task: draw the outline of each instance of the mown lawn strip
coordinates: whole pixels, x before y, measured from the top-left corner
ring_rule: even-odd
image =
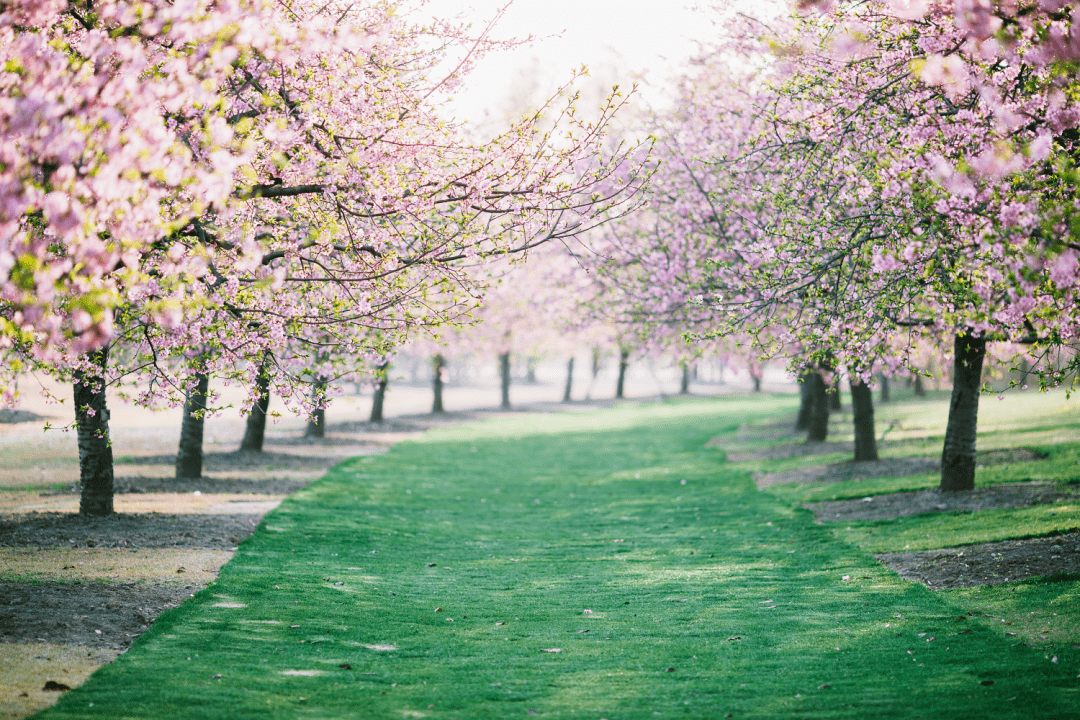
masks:
[[[518,716],[631,718],[804,717],[1053,717],[1076,705],[1077,653],[1064,651],[1056,664],[1026,646],[1018,648],[984,628],[956,635],[953,606],[922,587],[902,580],[852,544],[841,542],[803,510],[756,490],[749,474],[703,446],[710,437],[735,431],[745,420],[792,409],[790,398],[753,398],[629,407],[587,415],[527,416],[438,432],[379,456],[348,461],[282,504],[203,593],[160,619],[127,653],[40,717],[331,718],[501,718]]]

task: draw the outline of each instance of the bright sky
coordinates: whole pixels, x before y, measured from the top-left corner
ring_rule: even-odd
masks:
[[[536,36],[535,43],[493,55],[482,62],[468,78],[466,91],[454,101],[462,118],[479,120],[486,110],[497,116],[506,112],[509,98],[532,81],[530,77],[540,75],[541,86],[550,93],[578,67],[587,64],[593,77],[627,86],[641,73],[652,87],[642,90],[647,102],[661,103],[664,83],[696,50],[695,40],[707,40],[714,31],[710,13],[691,10],[691,0],[514,0],[492,35],[498,38]],[[424,13],[446,18],[461,14],[479,31],[508,0],[431,0]]]

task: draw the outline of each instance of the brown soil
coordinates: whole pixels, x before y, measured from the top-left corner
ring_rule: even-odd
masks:
[[[260,515],[204,514],[167,514],[159,513],[117,514],[101,517],[87,517],[76,514],[47,512],[16,514],[0,516],[0,547],[72,548],[79,547],[148,548],[194,548],[235,549],[239,542],[251,535],[261,519]]]
[[[1080,574],[1080,533],[1072,532],[1064,535],[989,543],[946,549],[918,552],[877,554],[876,558],[907,579],[923,583],[932,589],[958,588],[999,584],[1033,577],[1050,576],[1062,573],[1075,580]]]
[[[709,441],[707,447],[718,447],[724,451],[728,461],[735,463],[760,460],[787,459],[817,455],[847,453],[854,453],[854,447],[852,443],[831,441],[810,443],[806,442],[797,442],[780,444],[765,448],[753,450],[743,450],[732,447],[726,447],[719,442]],[[769,435],[764,438],[773,439]]]
[[[877,461],[847,461],[768,474],[758,473],[755,478],[758,488],[762,489],[779,484],[821,484],[880,477],[902,477],[917,474],[936,472],[940,469],[940,457],[903,457],[899,458],[883,458]],[[1009,449],[978,452],[976,464],[980,467],[1034,461],[1047,458],[1048,454],[1029,448]],[[813,445],[805,445],[801,447],[813,447]]]
[[[938,488],[873,496],[860,499],[811,503],[804,503],[805,507],[813,511],[818,521],[842,522],[846,521],[888,519],[925,513],[952,511],[976,511],[988,509],[1011,508],[1052,503],[1058,500],[1072,501],[1080,497],[1080,491],[1061,488],[1050,483],[1037,483],[1033,482],[995,485],[962,492],[943,492]]]
[[[178,605],[203,586],[198,584],[176,585],[93,583],[69,584],[0,583],[0,643],[49,643],[86,646],[95,649],[127,650],[134,638],[145,632],[160,613]]]

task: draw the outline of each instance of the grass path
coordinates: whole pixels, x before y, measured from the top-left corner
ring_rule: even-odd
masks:
[[[1062,654],[1057,662],[967,619],[953,600],[898,578],[859,549],[836,539],[804,510],[755,489],[747,471],[725,464],[722,452],[703,447],[708,439],[750,420],[793,407],[790,397],[668,403],[585,414],[533,415],[438,431],[381,456],[351,459],[281,505],[224,569],[218,580],[193,601],[163,616],[128,652],[38,717],[165,718],[595,718],[1068,718],[1080,714],[1080,650]]]

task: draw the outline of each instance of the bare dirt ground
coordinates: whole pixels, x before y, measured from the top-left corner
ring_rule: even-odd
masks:
[[[1075,532],[1057,536],[971,545],[963,547],[919,552],[877,554],[876,558],[893,569],[904,578],[926,584],[931,589],[958,588],[996,584],[1063,573],[1073,576],[1080,575],[1080,533]]]
[[[996,508],[1019,507],[1054,503],[1058,501],[1073,501],[1080,497],[1080,490],[1060,488],[1051,483],[1033,482],[1008,484],[977,488],[966,492],[944,492],[936,488],[912,492],[905,492],[873,496],[860,499],[804,503],[805,507],[812,510],[819,521],[831,522],[888,519],[925,513],[956,511],[977,511]]]
[[[160,613],[179,604],[201,588],[201,584],[179,583],[165,585],[91,582],[73,585],[67,584],[4,583],[0,599],[0,643],[45,643],[79,645],[94,649],[125,650],[137,636],[143,633]]]
[[[876,461],[847,461],[766,474],[760,473],[754,477],[759,489],[779,484],[797,483],[802,484],[822,484],[877,477],[901,477],[910,475],[936,472],[940,471],[940,457],[915,457],[883,458]],[[978,467],[1034,461],[1048,457],[1041,452],[1028,448],[984,451],[978,453],[976,462]],[[796,457],[809,455],[842,452],[843,443],[808,443],[800,446],[809,449],[801,454],[777,454],[776,457]],[[853,447],[847,443],[847,452],[853,452]],[[827,450],[821,446],[835,446]]]

